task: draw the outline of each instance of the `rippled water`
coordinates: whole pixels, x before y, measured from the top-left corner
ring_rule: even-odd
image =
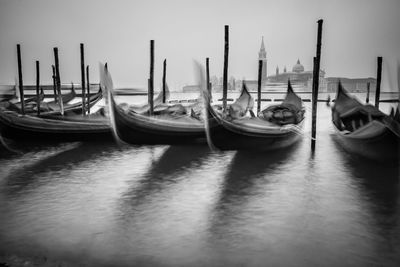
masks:
[[[302,142],[286,151],[269,153],[239,152],[212,152],[205,146],[188,147],[170,146],[117,146],[112,143],[66,143],[55,145],[36,145],[22,148],[23,154],[15,156],[2,150],[0,160],[0,252],[34,256],[43,256],[95,266],[400,266],[400,224],[399,167],[371,162],[346,153],[335,141],[330,120],[330,111],[322,102],[319,106],[317,146],[314,155],[310,150],[310,120],[306,120],[306,132]]]

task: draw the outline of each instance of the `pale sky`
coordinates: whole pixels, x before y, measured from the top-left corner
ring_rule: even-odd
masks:
[[[278,64],[281,71],[286,64],[289,71],[299,58],[306,70],[312,70],[312,61],[316,49],[317,19],[324,18],[321,67],[326,70],[326,76],[359,77],[376,77],[376,56],[383,56],[383,90],[397,91],[396,63],[400,61],[400,0],[249,0],[243,1],[197,0],[147,0],[143,1],[101,0],[0,0],[0,84],[13,84],[17,76],[16,43],[22,44],[23,75],[25,84],[33,84],[35,80],[35,59],[41,62],[42,83],[51,83],[51,65],[54,61],[52,48],[58,45],[62,83],[80,82],[79,42],[85,43],[86,61],[91,67],[91,81],[98,82],[98,62],[108,62],[115,84],[120,87],[125,86],[146,87],[149,74],[149,39],[155,39],[155,85],[161,84],[162,60],[167,57],[167,81],[173,89],[194,83],[193,58],[204,63],[206,57],[210,57],[211,75],[223,76],[224,24],[230,25],[229,75],[236,78],[257,79],[257,58],[262,36],[264,36],[268,61],[268,75],[273,74]]]

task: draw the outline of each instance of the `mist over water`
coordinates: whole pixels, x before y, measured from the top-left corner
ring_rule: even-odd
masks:
[[[205,146],[117,146],[113,143],[66,143],[55,145],[13,145],[25,153],[18,155],[11,155],[3,150],[0,154],[0,253],[39,256],[96,266],[397,266],[400,261],[400,225],[399,166],[373,162],[347,153],[335,142],[330,110],[324,102],[319,104],[317,145],[315,153],[310,152],[310,103],[306,103],[306,118],[304,138],[300,143],[284,151],[261,153],[242,151],[212,152]],[[120,97],[119,101],[131,102],[132,97]],[[381,104],[384,111],[389,111],[391,104]]]

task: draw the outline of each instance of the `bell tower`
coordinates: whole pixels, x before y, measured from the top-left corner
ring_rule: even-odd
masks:
[[[264,39],[262,36],[262,40],[260,50],[258,55],[258,59],[261,60],[262,60],[263,64],[262,65],[262,79],[261,79],[263,84],[265,84],[267,80],[267,54],[265,48]]]

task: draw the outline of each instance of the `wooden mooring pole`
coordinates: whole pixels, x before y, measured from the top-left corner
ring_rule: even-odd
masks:
[[[57,102],[57,97],[56,82],[56,74],[55,67],[56,66],[52,65],[52,71],[53,87],[54,97],[54,101]]]
[[[224,51],[224,60],[223,79],[223,110],[225,113],[227,106],[227,99],[228,79],[228,65],[229,45],[229,26],[227,25],[225,25],[225,32]]]
[[[37,107],[37,114],[39,117],[40,113],[40,94],[39,90],[40,84],[40,74],[39,61],[36,61],[36,87]]]
[[[85,72],[84,53],[84,44],[82,43],[80,43],[80,55],[81,73],[81,80],[82,98],[82,114],[83,116],[86,115],[85,108],[86,110],[86,99],[85,80]]]
[[[377,60],[377,80],[376,84],[375,101],[375,107],[379,109],[380,94],[381,84],[382,65],[382,57],[378,57]]]
[[[87,90],[87,114],[90,114],[90,88],[89,71],[89,65],[87,65],[86,68],[86,74]]]
[[[167,64],[166,59],[164,59],[163,66],[163,72],[162,85],[163,95],[162,99],[162,103],[165,103],[166,101],[166,68]]]
[[[257,96],[257,115],[261,110],[261,91],[262,73],[262,68],[263,62],[264,61],[260,60],[258,62],[258,79]]]
[[[17,53],[18,69],[19,85],[19,89],[21,104],[21,113],[24,114],[25,114],[25,106],[23,84],[22,68],[21,57],[21,51],[20,44],[17,44]]]
[[[154,107],[153,99],[154,91],[154,40],[151,40],[150,43],[150,74],[149,81],[148,96],[148,100],[150,108],[149,113],[151,115],[153,115]]]
[[[209,59],[207,56],[206,61],[206,85],[208,96],[211,102],[212,97],[211,92],[211,87],[209,71]]]
[[[369,103],[370,89],[370,82],[367,82],[367,88],[366,103],[368,104]]]
[[[312,151],[316,150],[315,149],[316,137],[316,131],[317,109],[318,96],[319,82],[320,67],[321,53],[321,46],[322,32],[322,28],[323,20],[321,19],[317,21],[318,25],[317,44],[316,58],[315,56],[314,58],[313,82],[312,93],[312,125],[311,136],[312,134],[311,147]]]
[[[60,111],[61,115],[64,115],[64,110],[62,98],[61,87],[61,81],[59,68],[58,49],[57,47],[54,47],[53,50],[54,51],[55,65],[56,88],[58,96],[58,100],[60,107]]]

